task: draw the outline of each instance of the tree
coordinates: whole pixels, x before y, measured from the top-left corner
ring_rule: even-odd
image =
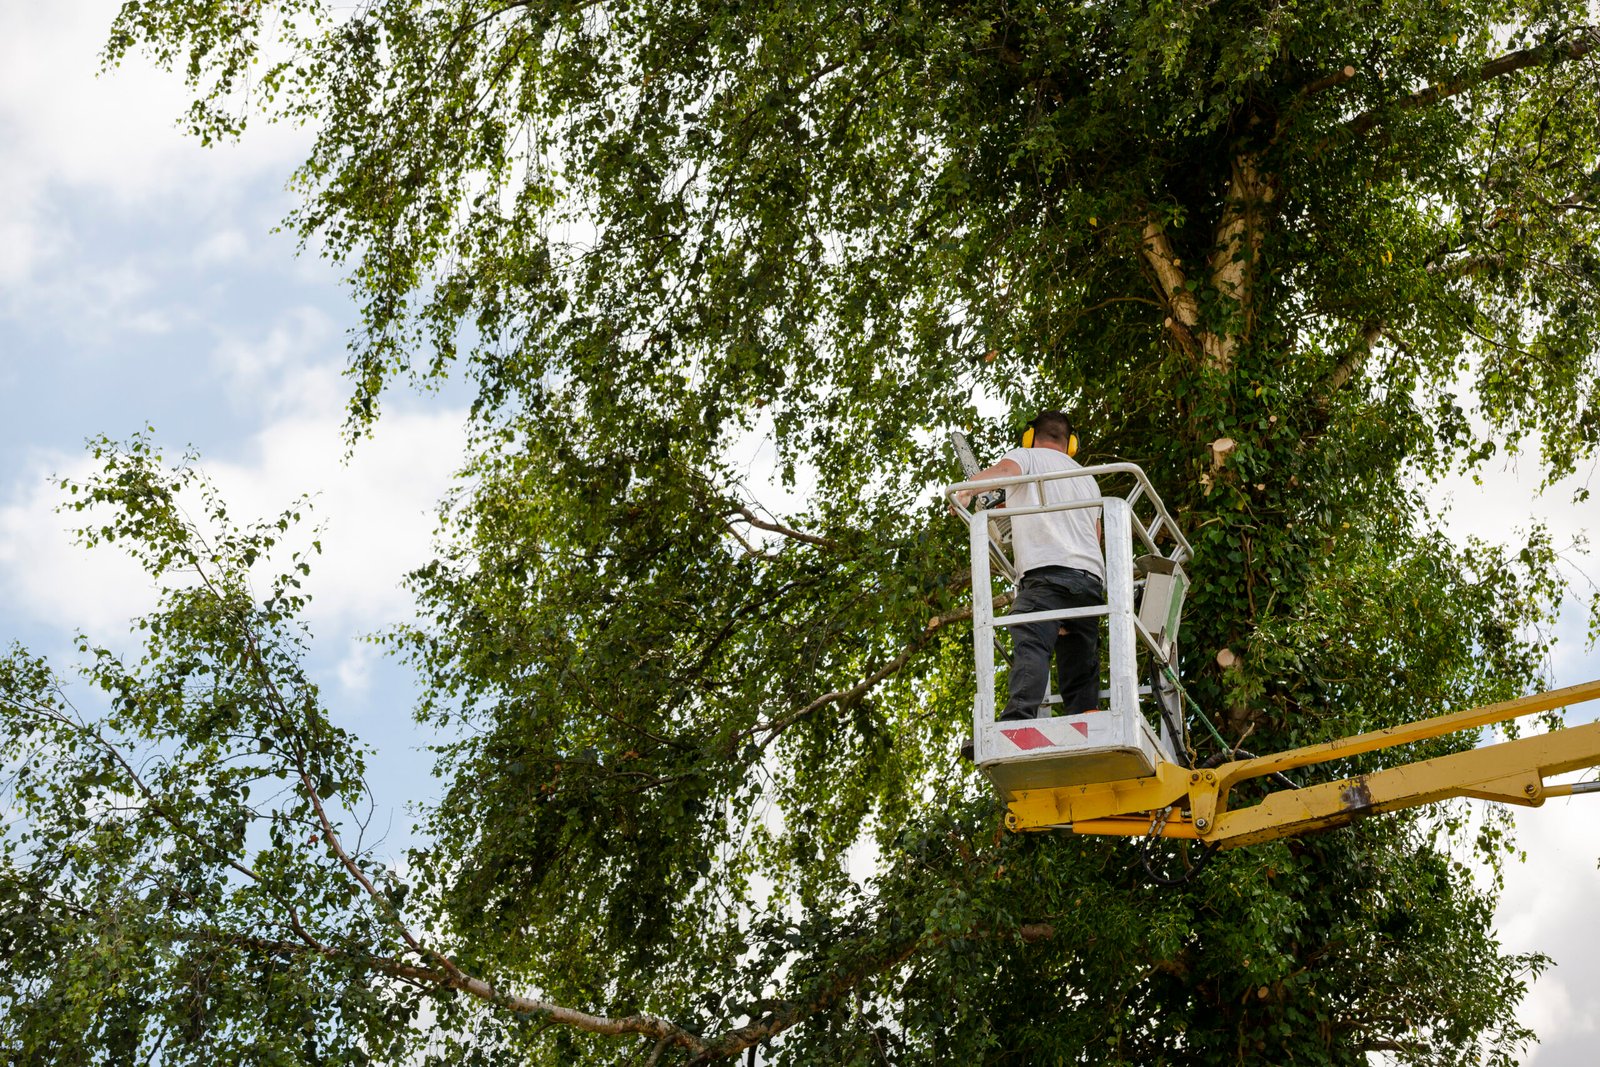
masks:
[[[172,1062],[253,1044],[286,1061],[518,1056],[533,1062],[705,1062],[757,1049],[764,1062],[1362,1062],[1376,1049],[1407,1063],[1511,1062],[1527,1037],[1510,1012],[1537,959],[1505,955],[1490,933],[1491,903],[1447,847],[1465,820],[1388,817],[1296,842],[1222,854],[1182,891],[1144,887],[1122,843],[1002,833],[994,800],[955,756],[971,693],[962,544],[926,490],[955,473],[936,442],[946,426],[966,425],[991,452],[1039,405],[1074,409],[1094,458],[1140,461],[1197,544],[1183,680],[1233,744],[1271,750],[1521,692],[1539,681],[1543,619],[1563,592],[1549,539],[1455,551],[1423,503],[1427,479],[1534,441],[1552,479],[1596,446],[1597,32],[1592,4],[1558,2],[941,4],[584,4],[375,0],[352,13],[307,0],[245,5],[152,0],[124,5],[108,47],[113,63],[141,49],[189,78],[200,137],[235,136],[257,112],[317,129],[292,225],[348,268],[365,320],[351,347],[352,432],[370,424],[393,383],[463,373],[478,385],[474,440],[439,559],[411,577],[429,623],[391,639],[418,666],[448,788],[405,875],[378,876],[349,832],[361,767],[298,670],[292,570],[260,601],[244,573],[290,525],[205,532],[170,507],[192,475],[166,467],[145,440],[103,448],[107,471],[79,491],[162,575],[183,566],[205,577],[168,593],[141,665],[86,648],[88,676],[113,696],[106,716],[73,715],[46,665],[17,650],[5,676],[8,755],[37,769],[13,787],[31,837],[8,836],[6,1041],[36,1057],[109,1058],[162,1041]],[[777,515],[752,498],[727,450],[741,434],[771,430],[790,483],[810,480],[806,505]],[[136,778],[140,746],[160,752],[161,778]],[[851,878],[843,858],[866,845],[875,873]],[[279,782],[271,804],[250,806],[244,784]],[[1490,856],[1507,847],[1493,822],[1476,839]]]

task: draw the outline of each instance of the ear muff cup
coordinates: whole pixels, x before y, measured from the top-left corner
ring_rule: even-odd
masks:
[[[1022,448],[1032,448],[1035,438],[1035,425],[1031,422],[1024,430],[1021,436],[1020,443]],[[1079,439],[1075,433],[1069,433],[1066,452],[1069,457],[1075,457],[1079,449]]]

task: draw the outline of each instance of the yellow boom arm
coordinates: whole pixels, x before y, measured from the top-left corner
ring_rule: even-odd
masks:
[[[1381,770],[1347,780],[1273,792],[1257,803],[1236,809],[1229,807],[1230,792],[1242,782],[1600,698],[1600,680],[1596,681],[1258,758],[1229,762],[1213,769],[1191,770],[1164,762],[1151,777],[1018,791],[1009,804],[1008,826],[1016,830],[1069,829],[1075,832],[1143,836],[1153,831],[1164,837],[1191,838],[1226,849],[1346,824],[1360,817],[1462,796],[1538,807],[1546,797],[1591,791],[1584,785],[1545,785],[1547,777],[1600,764],[1600,721]]]

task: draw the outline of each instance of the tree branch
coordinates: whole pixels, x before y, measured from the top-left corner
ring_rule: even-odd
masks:
[[[832,549],[839,547],[837,542],[827,538],[797,530],[772,522],[761,519],[748,506],[739,505],[734,513],[756,528],[776,533],[794,540]],[[740,541],[749,547],[741,536]]]
[[[1165,230],[1153,219],[1147,219],[1142,230],[1142,254],[1155,274],[1163,300],[1178,323],[1191,331],[1198,327],[1200,319],[1198,302],[1193,293],[1187,289],[1187,278],[1182,269],[1181,262]]]
[[[856,967],[838,975],[804,1003],[789,1002],[744,1026],[729,1031],[708,1046],[690,1062],[697,1063],[733,1055],[789,1029],[825,1008],[858,985],[868,975],[881,973],[907,960],[928,942],[937,941],[937,937],[911,939],[887,953],[860,961]]]
[[[1327,381],[1324,396],[1329,397],[1341,390],[1353,375],[1371,355],[1373,346],[1384,331],[1382,323],[1372,322],[1362,326],[1361,343],[1352,346],[1335,367]]]
[[[740,533],[732,522],[726,522],[726,527],[730,533],[745,551],[747,555],[758,559],[771,560],[779,558],[772,553],[766,552],[756,547]]]
[[[1276,122],[1269,143],[1275,146],[1280,142],[1284,134],[1293,127],[1298,114],[1313,97],[1347,82],[1355,77],[1357,71],[1354,66],[1347,65],[1339,70],[1316,79],[1302,87]]]
[[[1536,65],[1557,63],[1581,58],[1595,49],[1600,42],[1600,27],[1583,27],[1574,36],[1552,44],[1523,49],[1505,54],[1483,64],[1469,76],[1435,84],[1385,105],[1371,109],[1352,118],[1344,125],[1348,133],[1358,136],[1368,131],[1391,112],[1420,109],[1459,94],[1476,85]]]
[[[248,667],[255,675],[264,695],[276,709],[295,773],[312,808],[326,844],[341,865],[373,902],[409,947],[421,957],[433,960],[466,989],[468,984],[481,981],[465,974],[448,957],[422,943],[403,920],[393,902],[379,890],[366,873],[347,851],[328,814],[307,766],[301,737],[295,726],[295,717],[282,693],[254,627],[247,618],[239,619],[239,632],[245,644]],[[205,589],[223,606],[230,603],[199,554],[186,547],[193,569]],[[186,527],[194,538],[205,546],[204,536],[191,526]]]
[[[501,992],[482,980],[465,975],[457,968],[448,971],[419,966],[372,953],[357,952],[326,946],[304,946],[291,942],[219,932],[170,931],[176,938],[221,942],[275,955],[294,956],[310,953],[325,958],[355,962],[375,972],[396,978],[459,990],[495,1006],[520,1014],[536,1016],[604,1036],[638,1034],[689,1050],[695,1056],[707,1049],[706,1041],[667,1020],[644,1014],[613,1018],[579,1011],[539,999]]]
[[[1201,358],[1202,343],[1195,333],[1199,323],[1199,305],[1194,295],[1187,287],[1188,280],[1182,269],[1182,263],[1165,232],[1155,220],[1147,219],[1143,227],[1141,253],[1145,264],[1153,275],[1152,281],[1162,304],[1168,312],[1164,325],[1170,331],[1182,350],[1192,358]]]
[[[1258,156],[1250,152],[1241,152],[1234,156],[1224,210],[1218,225],[1210,264],[1210,282],[1220,295],[1234,300],[1239,310],[1238,326],[1220,335],[1208,331],[1202,337],[1206,366],[1212,370],[1226,372],[1231,368],[1240,345],[1247,342],[1253,322],[1254,272],[1263,239],[1263,211],[1274,196],[1272,185],[1260,171]]]
[[[1431,275],[1459,278],[1481,273],[1486,270],[1504,267],[1507,258],[1504,253],[1470,255],[1457,260],[1429,262],[1424,270]]]
[[[1299,96],[1304,99],[1338,86],[1354,78],[1357,72],[1354,66],[1346,65],[1341,69],[1310,82],[1301,89]]]

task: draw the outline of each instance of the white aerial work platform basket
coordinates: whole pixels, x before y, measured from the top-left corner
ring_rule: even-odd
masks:
[[[1183,568],[1193,551],[1138,465],[1113,463],[1039,475],[969,481],[947,487],[944,492],[954,512],[968,523],[970,537],[976,689],[973,717],[974,759],[1008,803],[1018,791],[1137,778],[1153,774],[1159,762],[1184,762],[1181,696],[1169,678],[1176,675],[1178,627],[1187,580]],[[992,592],[995,571],[1014,584],[1018,579],[1001,522],[1011,517],[1088,508],[1102,512],[1106,569],[1105,604],[995,617]],[[998,632],[1020,623],[1104,616],[1102,648],[1108,653],[1100,710],[1080,714],[1058,715],[1061,697],[1051,689],[1037,719],[996,722],[995,659]],[[1043,481],[1087,477],[1109,484],[1131,486],[1122,494],[1023,508],[967,509],[956,498],[962,492],[983,493],[1033,482],[1044,501]]]

